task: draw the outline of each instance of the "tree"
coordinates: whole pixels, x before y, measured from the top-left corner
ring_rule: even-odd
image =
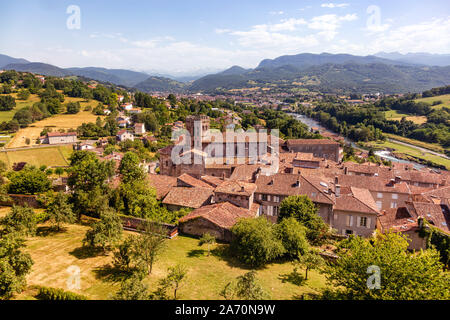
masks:
[[[143,180],[145,176],[143,169],[139,166],[140,164],[140,159],[135,153],[131,152],[126,152],[123,157],[119,166],[119,171],[122,175],[122,181],[125,183],[138,180]]]
[[[411,253],[407,251],[408,243],[406,236],[395,233],[388,233],[383,235],[378,233],[373,239],[365,239],[358,237],[352,237],[342,242],[337,253],[339,257],[336,262],[327,266],[324,271],[329,284],[335,289],[330,293],[336,298],[362,300],[378,299],[385,300],[428,300],[441,299],[446,300],[450,299],[449,273],[442,271],[443,266],[439,259],[439,253],[434,249]]]
[[[260,266],[275,259],[285,252],[281,240],[278,239],[275,234],[273,225],[264,217],[260,217],[255,219],[251,218],[239,220],[232,228],[233,239],[230,245],[231,250],[239,260],[252,266]]]
[[[97,216],[107,204],[109,188],[105,181],[114,175],[114,163],[111,161],[99,161],[93,152],[85,151],[77,151],[72,154],[70,161],[71,168],[69,170],[68,185],[73,190],[72,197],[72,202],[76,211],[79,215],[84,214],[93,216]]]
[[[23,170],[16,172],[11,172],[7,175],[10,181],[9,188],[9,193],[14,194],[23,194],[32,195],[47,192],[51,187],[51,182],[45,173],[35,167],[30,166],[26,166]]]
[[[28,99],[30,96],[30,91],[26,89],[24,89],[20,90],[17,94],[17,98],[20,100],[28,100]]]
[[[143,284],[142,280],[142,276],[138,273],[133,273],[129,278],[122,282],[119,290],[114,297],[114,300],[148,300],[149,298],[148,288],[147,285]]]
[[[281,220],[275,227],[275,231],[277,236],[281,240],[286,253],[290,258],[296,258],[300,255],[303,255],[309,248],[309,244],[306,237],[306,228],[299,222],[295,218],[292,217]]]
[[[265,292],[259,283],[256,277],[257,272],[253,270],[240,276],[233,282],[229,282],[219,294],[228,300],[232,300],[237,297],[243,300],[257,300],[268,299],[269,296],[267,292]]]
[[[325,263],[324,259],[316,252],[313,250],[309,250],[311,251],[306,252],[298,258],[299,259],[295,262],[296,266],[293,271],[296,272],[297,266],[303,266],[305,269],[305,280],[308,280],[308,271],[311,270],[315,270],[321,268]]]
[[[61,177],[62,174],[64,174],[64,169],[60,167],[59,167],[55,169],[54,173],[60,177]]]
[[[3,233],[16,233],[25,236],[31,236],[35,235],[36,231],[36,221],[35,214],[32,208],[27,206],[23,207],[14,205],[11,210],[4,218],[0,220],[0,224],[4,226]]]
[[[8,96],[0,96],[0,111],[8,111],[12,110],[16,107],[16,103],[14,98],[12,96],[6,95]]]
[[[26,276],[31,270],[33,263],[31,257],[28,253],[24,253],[20,250],[25,247],[25,242],[23,238],[16,233],[8,233],[0,239],[0,299],[10,299],[14,293],[20,293],[26,285]]]
[[[69,102],[67,105],[66,110],[68,114],[76,114],[80,111],[81,107],[79,102]]]
[[[187,272],[187,268],[179,264],[175,266],[168,268],[168,275],[160,281],[160,287],[159,292],[160,290],[159,297],[167,297],[166,293],[168,289],[173,289],[173,299],[176,300],[177,298],[177,291],[181,288],[183,280],[185,279]]]
[[[165,230],[161,225],[147,221],[143,223],[142,228],[142,233],[135,238],[133,250],[133,257],[137,260],[138,264],[145,268],[148,274],[151,274],[153,265],[154,263],[165,248],[166,244]]]
[[[200,239],[199,242],[199,246],[206,244],[208,249],[208,253],[207,256],[211,255],[210,254],[210,246],[216,243],[216,239],[214,236],[209,233],[205,233]]]
[[[120,244],[119,244],[113,254],[113,265],[118,269],[127,272],[131,271],[131,265],[133,258],[133,252],[135,240],[135,236],[129,236]]]
[[[108,208],[103,210],[100,214],[100,220],[92,225],[91,229],[87,231],[84,239],[83,240],[83,245],[86,244],[91,247],[95,247],[100,246],[105,254],[108,248],[109,248],[119,241],[122,237],[122,232],[123,232],[121,220],[119,216],[114,210]]]
[[[277,221],[282,221],[284,218],[293,217],[301,223],[307,228],[307,233],[306,233],[308,240],[314,244],[321,244],[325,240],[328,233],[328,227],[323,220],[317,213],[317,208],[313,202],[305,195],[298,196],[289,196],[283,200],[280,206],[280,213]]]
[[[69,196],[61,192],[60,191],[48,205],[46,209],[46,213],[50,221],[55,225],[57,230],[60,231],[62,223],[72,223],[76,221],[76,216],[72,209],[72,205],[68,203]]]
[[[156,197],[156,191],[149,184],[146,180],[131,180],[125,183],[123,181],[118,190],[119,194],[118,202],[116,204],[116,209],[122,210],[124,214],[142,218],[150,218],[159,219],[158,215],[153,214],[158,208]]]

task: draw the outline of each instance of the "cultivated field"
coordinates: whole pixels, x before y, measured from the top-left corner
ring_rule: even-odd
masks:
[[[108,267],[111,262],[111,256],[91,256],[82,246],[82,240],[88,227],[80,225],[70,225],[65,232],[34,237],[27,241],[27,250],[31,255],[34,262],[31,273],[27,277],[29,289],[15,298],[20,299],[30,299],[33,292],[32,285],[39,285],[62,288],[67,290],[66,284],[69,274],[66,269],[71,266],[78,266],[81,270],[81,290],[71,290],[86,295],[92,299],[107,299],[118,290],[119,285]],[[221,299],[219,293],[228,282],[249,271],[233,259],[220,254],[220,247],[226,245],[215,245],[216,250],[208,257],[206,253],[206,248],[198,246],[198,240],[190,237],[179,236],[168,241],[166,250],[155,264],[153,273],[144,281],[148,282],[150,290],[155,290],[159,279],[164,278],[168,267],[181,263],[188,268],[187,280],[179,291],[181,299]],[[270,293],[273,299],[292,299],[305,292],[313,292],[317,289],[325,286],[324,276],[316,272],[310,272],[309,280],[298,286],[288,281],[293,269],[291,263],[274,263],[257,272],[263,288]]]
[[[22,150],[8,151],[0,152],[0,160],[4,162],[11,168],[14,163],[25,162],[31,165],[40,166],[45,165],[49,167],[56,166],[68,166],[68,159],[73,151],[73,147],[70,145],[65,146],[30,148]]]
[[[437,105],[432,107],[432,108],[437,109],[441,109],[442,107],[446,107],[450,108],[450,94],[445,95],[431,97],[423,98],[415,100],[417,102],[425,102],[431,104],[435,101],[442,101],[442,104]]]

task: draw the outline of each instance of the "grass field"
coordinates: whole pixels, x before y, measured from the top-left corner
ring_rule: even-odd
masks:
[[[415,100],[417,102],[425,102],[431,104],[435,101],[437,101],[441,100],[443,103],[432,107],[432,108],[437,109],[441,109],[442,107],[446,107],[450,108],[450,94],[446,94],[448,95],[444,95],[432,97],[423,98]]]
[[[20,129],[6,146],[8,148],[13,148],[24,147],[28,146],[26,143],[26,138],[30,138],[31,144],[29,145],[35,145],[38,137],[39,139],[41,131],[46,127],[51,127],[53,131],[57,131],[61,129],[67,130],[72,129],[76,130],[79,125],[80,127],[83,123],[92,122],[96,122],[97,116],[87,111],[82,111],[77,114],[59,114],[48,118],[41,121],[36,122],[26,128]]]
[[[9,111],[0,111],[0,122],[6,121],[7,122],[13,119],[14,114],[20,109],[29,106],[33,105],[35,102],[39,102],[40,98],[35,94],[30,95],[30,97],[26,100],[17,100],[17,93],[13,93],[9,95],[13,96],[12,97],[16,98],[16,106],[13,110]],[[7,95],[5,94],[0,94],[3,95]]]
[[[422,124],[427,122],[427,118],[424,116],[414,116],[404,113],[402,113],[396,110],[390,110],[385,112],[385,116],[387,120],[400,121],[404,117],[406,117],[406,120],[412,121],[417,124]]]
[[[71,154],[73,149],[71,145],[66,146],[48,147],[43,148],[27,149],[15,151],[10,151],[0,152],[0,160],[5,162],[9,167],[12,167],[14,163],[23,162],[27,162],[28,164],[38,166],[45,165],[49,167],[56,166],[68,166],[68,159]]]
[[[90,256],[82,246],[82,239],[88,227],[80,225],[70,225],[65,232],[34,237],[27,241],[27,250],[30,254],[34,262],[31,273],[27,277],[28,286],[39,285],[62,288],[67,290],[66,284],[69,274],[66,269],[70,266],[78,266],[81,271],[81,290],[72,290],[85,295],[92,299],[107,299],[118,290],[119,283],[111,279],[111,273],[108,273],[108,267],[111,262],[111,256]],[[150,290],[155,290],[159,279],[165,277],[168,267],[181,263],[187,267],[188,271],[186,281],[179,292],[181,299],[221,299],[219,293],[228,282],[249,271],[230,258],[224,258],[219,254],[212,253],[208,258],[205,248],[198,246],[198,240],[189,237],[179,236],[167,242],[167,248],[158,261],[155,263],[153,273],[145,280],[149,285]],[[314,271],[309,273],[310,277],[301,287],[285,280],[293,271],[291,263],[272,263],[262,270],[258,270],[258,277],[264,289],[270,293],[272,299],[292,299],[301,293],[312,292],[325,286],[324,276]],[[30,299],[34,290],[30,289],[17,296],[16,299]],[[225,246],[219,244],[214,247]]]
[[[445,152],[444,148],[441,146],[437,144],[430,143],[424,142],[417,140],[404,137],[392,134],[386,133],[384,133],[384,135],[391,139],[397,140],[406,143],[411,144],[416,146],[434,151],[440,153],[444,154]]]
[[[431,161],[435,163],[440,165],[444,165],[450,171],[450,161],[442,157],[428,153],[425,153],[417,149],[393,142],[388,141],[381,143],[380,142],[367,144],[376,148],[383,148],[383,149],[387,148],[395,150],[397,152],[412,156],[418,158]]]

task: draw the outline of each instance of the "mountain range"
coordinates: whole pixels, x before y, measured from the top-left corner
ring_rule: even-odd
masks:
[[[178,81],[171,76],[152,75],[142,72],[120,69],[111,69],[91,67],[81,68],[61,68],[48,64],[13,58],[5,55],[0,55],[0,69],[23,71],[59,77],[70,76],[77,76],[137,89],[148,92],[156,91],[185,92],[205,92],[209,93],[224,90],[254,87],[273,87],[283,89],[293,89],[301,87],[328,93],[370,92],[398,93],[423,91],[435,87],[446,85],[450,83],[450,55],[438,55],[422,53],[407,54],[403,55],[399,53],[379,53],[375,55],[361,56],[346,54],[331,54],[327,53],[317,54],[304,53],[296,55],[287,55],[272,59],[263,59],[255,69],[246,69],[239,66],[234,66],[226,70],[198,78],[199,76],[194,77],[184,76],[185,80],[192,79],[188,82]]]

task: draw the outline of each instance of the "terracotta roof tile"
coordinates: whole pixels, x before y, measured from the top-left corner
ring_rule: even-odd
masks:
[[[202,188],[194,187],[196,188],[188,187],[173,187],[169,192],[164,199],[162,203],[164,204],[173,205],[191,208],[195,209],[200,207],[204,205],[209,202],[213,194],[213,189],[209,188]]]

